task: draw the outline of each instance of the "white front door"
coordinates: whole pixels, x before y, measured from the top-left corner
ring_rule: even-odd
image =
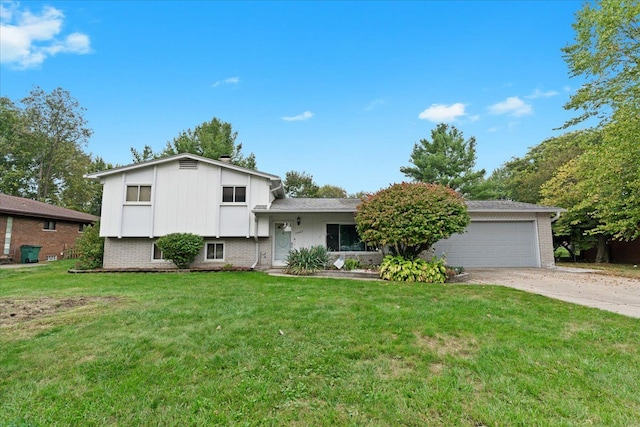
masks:
[[[291,237],[291,222],[276,222],[274,225],[274,235],[273,266],[284,266],[290,250],[292,246]]]

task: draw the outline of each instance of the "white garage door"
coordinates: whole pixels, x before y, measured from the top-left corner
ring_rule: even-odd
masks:
[[[465,233],[461,234],[455,234],[448,239],[438,242],[434,247],[436,257],[446,253],[447,263],[453,266],[476,267],[539,267],[535,222],[531,221],[491,221],[489,222],[471,222]]]

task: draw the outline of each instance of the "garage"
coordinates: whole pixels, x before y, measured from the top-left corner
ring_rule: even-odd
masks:
[[[536,221],[472,221],[464,234],[455,234],[448,239],[440,241],[434,245],[435,255],[439,256],[445,253],[448,265],[468,267],[540,267],[540,261],[536,225]]]

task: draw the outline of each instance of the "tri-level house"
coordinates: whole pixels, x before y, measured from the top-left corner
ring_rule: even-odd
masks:
[[[289,251],[296,248],[324,245],[334,257],[342,256],[356,258],[365,263],[380,263],[384,249],[370,247],[360,240],[356,230],[354,214],[360,199],[326,199],[286,198],[281,178],[272,174],[246,169],[222,160],[214,160],[190,154],[172,156],[90,174],[88,178],[100,180],[104,186],[100,233],[105,239],[104,267],[108,269],[133,268],[153,269],[172,268],[155,243],[159,237],[176,232],[188,232],[203,236],[206,245],[191,266],[206,268],[226,265],[262,269],[284,265]],[[547,267],[554,264],[551,230],[551,215],[560,209],[506,201],[467,202],[472,221],[466,232],[435,245],[435,255],[446,254],[450,265],[475,266],[510,266]]]

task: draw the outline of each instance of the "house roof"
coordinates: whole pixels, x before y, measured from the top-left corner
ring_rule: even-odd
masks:
[[[94,179],[99,179],[107,176],[129,171],[145,168],[156,165],[168,163],[184,159],[192,159],[200,162],[222,167],[233,170],[274,180],[279,182],[281,178],[276,175],[266,173],[255,170],[242,167],[226,162],[196,155],[188,153],[182,153],[175,155],[132,164],[96,172],[85,175],[85,178]]]
[[[565,211],[565,209],[560,208],[520,202],[505,200],[493,200],[485,201],[467,200],[466,203],[469,212],[510,212],[514,213],[531,212],[543,212],[556,213]]]
[[[217,160],[188,153],[182,153],[175,155],[114,168],[85,175],[84,177],[90,179],[100,179],[112,175],[144,168],[152,166],[178,161],[184,159],[191,159],[200,162],[264,178],[271,180],[271,188],[276,198],[281,198],[285,195],[281,180],[279,176],[242,167],[223,161]]]
[[[283,198],[274,200],[270,206],[260,205],[255,206],[253,210],[254,213],[268,212],[272,213],[285,212],[305,212],[309,213],[320,212],[355,212],[357,206],[361,203],[360,199],[350,198],[352,199],[342,198]]]
[[[48,204],[30,199],[7,195],[0,193],[0,214],[32,217],[57,220],[63,220],[85,223],[89,223],[99,220],[96,216],[61,207]]]
[[[351,198],[347,199],[343,198],[285,198],[274,200],[271,206],[261,205],[254,206],[253,213],[289,213],[304,212],[308,213],[329,212],[356,212],[357,206],[361,203],[361,199]],[[469,212],[498,212],[511,213],[534,212],[545,212],[554,213],[564,211],[564,209],[533,204],[503,200],[494,200],[490,201],[466,201]]]

